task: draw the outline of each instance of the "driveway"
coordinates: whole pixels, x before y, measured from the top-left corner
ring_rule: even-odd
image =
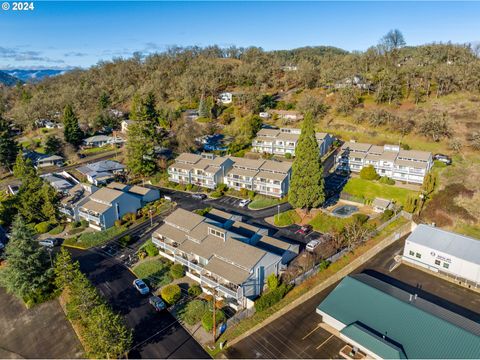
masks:
[[[23,303],[13,296],[6,293],[4,288],[0,288],[0,358],[84,358],[83,349],[71,325],[66,319],[58,300],[53,300],[27,310]]]
[[[99,291],[108,301],[115,310],[124,316],[127,324],[134,332],[134,344],[129,354],[129,358],[179,358],[183,359],[200,358],[210,358],[204,350],[171,314],[167,311],[156,313],[148,303],[148,296],[141,296],[132,285],[135,276],[115,258],[109,257],[95,249],[85,251],[74,249],[69,249],[75,259],[79,261],[82,272],[86,273],[89,278]]]

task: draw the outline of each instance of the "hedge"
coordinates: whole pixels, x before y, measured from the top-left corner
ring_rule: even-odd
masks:
[[[269,291],[263,294],[259,299],[255,301],[255,308],[258,313],[265,310],[281,300],[289,290],[286,284],[282,284],[275,289],[276,290]]]
[[[170,284],[172,285],[168,285],[163,288],[162,287],[161,294],[162,298],[170,305],[175,304],[181,297],[181,289],[178,285],[174,284]]]
[[[144,249],[147,253],[148,256],[153,257],[158,255],[159,253],[159,251],[157,247],[151,242],[144,247]]]
[[[198,285],[193,285],[188,288],[188,295],[192,297],[200,296],[199,295],[203,292],[201,287]]]
[[[176,263],[178,264],[174,264],[170,269],[170,275],[171,275],[173,279],[177,279],[182,278],[185,274],[185,270],[183,266],[183,265]]]
[[[202,325],[204,329],[208,332],[212,331],[213,327],[213,312],[210,310],[205,312],[202,318]],[[216,310],[216,317],[215,322],[217,326],[225,320],[225,314],[220,310]]]
[[[66,225],[60,224],[49,231],[49,234],[53,235],[57,235],[63,232],[65,228],[65,226]]]

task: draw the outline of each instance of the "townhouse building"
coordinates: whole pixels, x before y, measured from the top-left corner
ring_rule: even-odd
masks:
[[[206,292],[215,291],[216,295],[222,297],[233,307],[253,307],[253,300],[261,294],[264,288],[267,277],[271,274],[279,275],[281,271],[299,253],[299,246],[282,241],[268,236],[266,230],[245,223],[237,216],[213,209],[205,217],[179,208],[164,220],[164,224],[155,231],[152,237],[152,241],[158,248],[161,255],[175,262],[185,266],[187,276],[198,282]]]
[[[345,142],[336,156],[336,161],[337,169],[346,171],[359,172],[363,167],[372,165],[380,176],[386,176],[393,179],[409,183],[415,183],[422,184],[424,178],[433,165],[433,158],[430,152],[411,150],[403,150],[397,145],[390,145],[378,146],[366,143]]]
[[[301,129],[295,128],[282,128],[278,129],[261,129],[252,143],[252,150],[255,152],[272,154],[285,156],[283,155],[290,154],[295,157],[295,150],[301,133]],[[321,156],[325,155],[333,144],[334,138],[330,134],[324,133],[316,133],[316,137],[319,147]]]

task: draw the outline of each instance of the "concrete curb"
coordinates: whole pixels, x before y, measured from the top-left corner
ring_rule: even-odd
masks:
[[[82,250],[87,250],[91,248],[82,247],[68,244],[62,244],[62,247],[66,247],[71,248]]]

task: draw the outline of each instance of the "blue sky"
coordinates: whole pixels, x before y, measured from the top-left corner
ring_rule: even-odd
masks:
[[[288,49],[302,46],[331,45],[350,50],[363,50],[377,43],[379,38],[392,28],[401,29],[409,45],[450,41],[460,43],[480,41],[480,2],[262,2],[143,2],[109,1],[103,2],[35,1],[35,10],[26,12],[0,11],[0,69],[10,68],[88,66],[94,65],[100,60],[108,60],[114,57],[127,57],[136,51],[147,53],[164,50],[169,45],[182,45],[259,46],[265,49]]]

